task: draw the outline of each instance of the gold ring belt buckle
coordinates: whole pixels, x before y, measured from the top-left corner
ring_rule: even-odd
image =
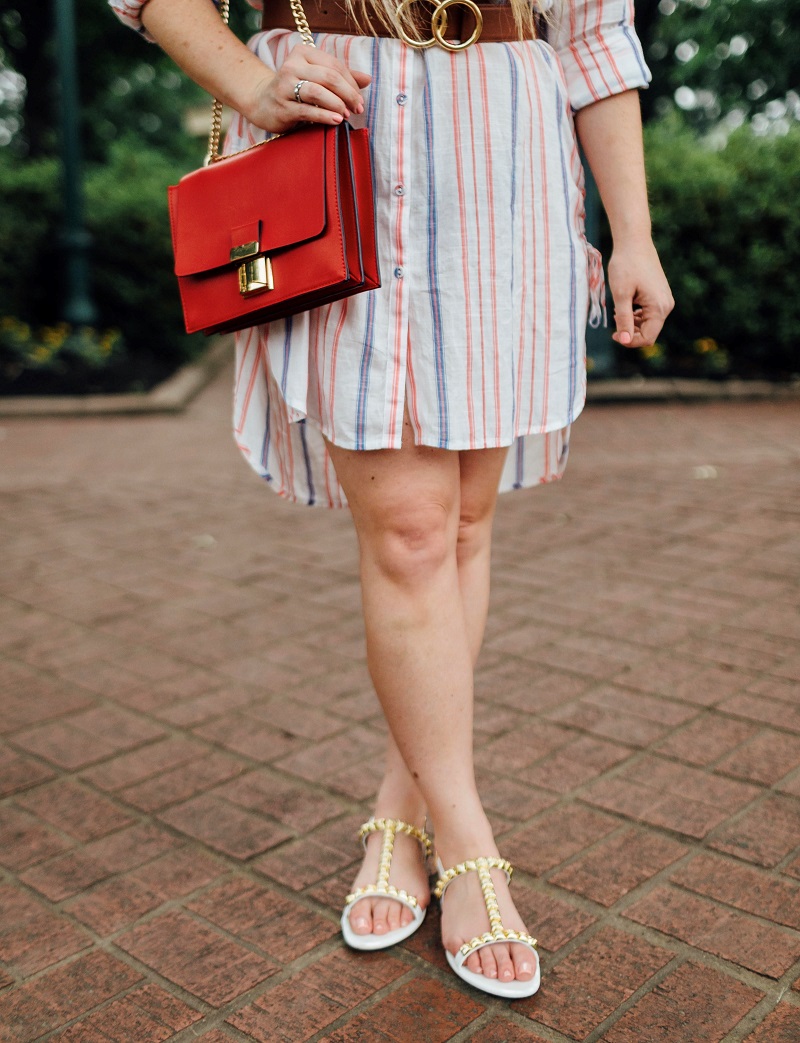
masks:
[[[425,40],[416,40],[409,36],[402,27],[398,25],[398,33],[403,42],[409,46],[418,49],[424,49],[437,44],[446,50],[455,51],[466,49],[478,40],[481,34],[483,26],[483,18],[479,5],[472,0],[437,0],[431,16],[431,26],[432,36]],[[444,34],[447,28],[447,8],[458,5],[468,8],[475,20],[475,26],[468,40],[452,43],[444,38]],[[416,0],[402,0],[396,10],[399,19]]]

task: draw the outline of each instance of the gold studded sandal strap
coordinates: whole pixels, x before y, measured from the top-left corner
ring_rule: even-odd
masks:
[[[493,868],[503,870],[509,882],[514,869],[507,860],[496,857],[482,857],[462,863],[443,873],[437,882],[434,892],[435,897],[441,898],[448,885],[458,876],[471,871],[478,873],[490,926],[490,930],[462,945],[459,950],[459,961],[461,965],[471,953],[486,945],[507,942],[521,942],[536,951],[537,940],[525,932],[507,929],[503,925],[495,889],[490,870]]]
[[[360,898],[372,895],[379,895],[396,899],[414,909],[418,907],[418,899],[413,895],[390,884],[389,880],[395,837],[397,833],[404,833],[419,841],[423,847],[426,857],[430,855],[432,847],[431,839],[426,832],[410,824],[398,819],[378,818],[370,818],[359,830],[359,839],[366,845],[366,839],[372,832],[382,832],[383,836],[376,883],[359,888],[346,897],[345,904],[348,905]]]
[[[437,881],[433,893],[435,897],[441,898],[449,884],[458,876],[474,870],[480,872],[482,867],[484,869],[493,893],[494,889],[488,870],[492,868],[500,869],[505,873],[509,883],[513,873],[513,868],[510,862],[498,857],[492,856],[468,860],[457,865],[443,872]],[[482,875],[481,882],[483,888],[484,877]]]
[[[417,840],[423,847],[426,857],[430,856],[432,849],[432,842],[429,835],[425,831],[399,819],[372,817],[359,828],[358,838],[365,844],[368,835],[379,831],[384,833],[384,849],[387,845],[388,837],[391,836],[390,849],[393,845],[394,835],[399,832],[406,834]]]

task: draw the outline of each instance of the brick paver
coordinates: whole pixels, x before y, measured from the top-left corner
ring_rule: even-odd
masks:
[[[363,956],[343,948],[337,919],[359,858],[354,835],[378,783],[384,731],[365,665],[353,534],[347,516],[291,507],[263,489],[238,457],[229,433],[229,375],[225,374],[181,417],[7,421],[0,432],[3,562],[0,587],[0,1043],[161,1043],[253,1041],[564,1043],[568,1041],[782,1043],[800,1038],[800,508],[797,403],[595,407],[575,425],[569,475],[560,486],[502,498],[498,512],[492,615],[475,685],[478,780],[505,854],[515,862],[517,904],[542,947],[544,982],[537,998],[510,1005],[460,985],[443,961],[435,907],[420,933],[391,952]]]

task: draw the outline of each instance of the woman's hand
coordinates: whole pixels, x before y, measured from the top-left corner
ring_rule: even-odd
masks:
[[[674,307],[674,301],[652,240],[648,238],[639,241],[616,244],[608,265],[609,284],[614,301],[615,331],[611,338],[625,347],[640,348],[654,344],[667,317]]]
[[[368,74],[351,70],[338,59],[308,45],[295,45],[278,72],[269,70],[254,53],[231,32],[208,0],[148,0],[142,11],[143,24],[150,34],[193,79],[210,93],[261,128],[274,133],[285,131],[301,121],[334,124],[364,110],[361,90],[372,80]],[[295,98],[295,85],[306,80],[300,91],[301,104]]]
[[[636,348],[653,345],[674,303],[668,284],[652,241],[643,152],[642,130],[638,91],[628,90],[585,106],[576,115],[576,124],[581,142],[595,178],[608,217],[615,248],[608,266],[609,283],[615,306],[616,332],[612,334],[614,340],[626,347]]]
[[[256,87],[252,101],[243,113],[252,123],[272,133],[287,131],[300,122],[339,124],[353,113],[359,114],[365,110],[361,89],[371,82],[370,74],[350,69],[336,57],[305,44],[297,44],[290,52],[276,73],[261,79]],[[295,86],[301,82],[300,104],[295,97]]]

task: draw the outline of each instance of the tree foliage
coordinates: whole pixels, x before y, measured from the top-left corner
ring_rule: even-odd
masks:
[[[800,115],[800,0],[637,0],[637,24],[654,77],[653,85],[643,98],[647,115],[662,115],[676,104],[685,112],[690,123],[703,132],[722,120],[722,126],[732,129],[751,118],[755,132],[776,131],[783,134]]]
[[[698,148],[696,135],[674,114],[651,125],[646,132],[648,179],[655,239],[678,306],[667,321],[661,339],[663,369],[682,373],[688,360],[711,362],[727,358],[726,370],[745,377],[765,375],[785,379],[800,372],[800,350],[796,333],[800,319],[800,299],[794,286],[800,262],[800,211],[787,185],[800,182],[800,127],[793,127],[787,134],[757,138],[745,127],[731,134],[724,147],[716,150]]]
[[[187,107],[204,103],[206,95],[177,70],[169,57],[118,22],[105,0],[75,0],[84,150],[90,160],[102,160],[115,140],[132,133],[148,144],[175,154],[188,146],[181,124]],[[42,5],[21,0],[3,0],[0,9],[0,146],[11,144],[19,155],[36,157],[54,154],[57,148],[57,101],[53,18],[42,14]],[[234,18],[234,26],[243,36],[254,28],[251,8],[242,3]]]

